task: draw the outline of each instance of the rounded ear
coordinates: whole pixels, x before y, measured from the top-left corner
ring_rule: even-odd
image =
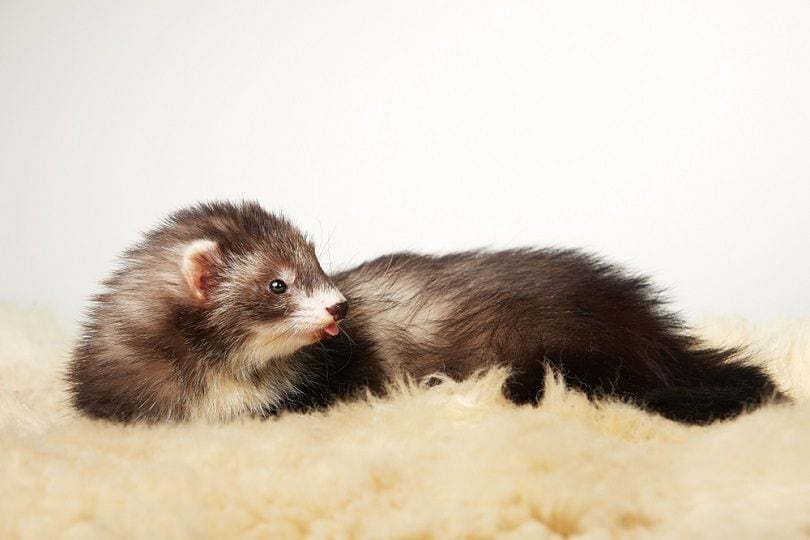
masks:
[[[221,252],[216,242],[204,239],[200,239],[189,244],[183,254],[182,273],[191,295],[195,301],[203,303],[209,300],[211,291],[216,284],[214,279],[216,267],[221,263]]]

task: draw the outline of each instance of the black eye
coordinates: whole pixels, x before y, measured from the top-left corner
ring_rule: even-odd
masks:
[[[268,290],[275,294],[281,294],[287,291],[287,286],[285,282],[277,279],[272,281],[268,285]]]

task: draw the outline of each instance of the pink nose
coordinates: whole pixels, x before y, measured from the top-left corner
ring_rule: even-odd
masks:
[[[346,316],[348,309],[348,302],[341,302],[325,308],[327,312],[331,315],[336,322],[342,319]]]

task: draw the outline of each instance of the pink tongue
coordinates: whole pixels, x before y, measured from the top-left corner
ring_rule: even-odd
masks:
[[[323,329],[325,333],[326,333],[331,336],[335,336],[339,334],[339,330],[338,326],[333,324]]]

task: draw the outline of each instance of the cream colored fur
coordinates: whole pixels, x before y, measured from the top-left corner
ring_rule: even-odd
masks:
[[[502,374],[492,372],[475,381],[442,384],[428,389],[402,383],[390,399],[342,405],[325,414],[287,415],[268,421],[250,419],[224,424],[189,423],[184,425],[122,426],[75,417],[66,404],[59,373],[68,355],[68,342],[48,313],[0,308],[0,538],[451,538],[464,537],[543,538],[810,538],[810,319],[757,326],[737,319],[709,319],[698,327],[714,343],[750,343],[799,402],[793,406],[772,406],[730,422],[704,427],[685,427],[620,404],[595,405],[553,383],[540,408],[516,407],[503,400],[499,390]]]

